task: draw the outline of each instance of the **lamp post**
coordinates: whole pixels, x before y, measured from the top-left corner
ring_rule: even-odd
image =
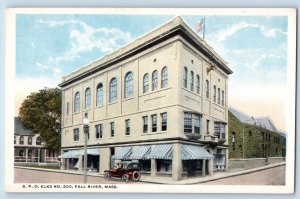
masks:
[[[85,113],[85,115],[83,119],[83,127],[85,136],[84,145],[84,182],[86,185],[87,181],[87,144],[89,129],[89,124],[88,113]]]

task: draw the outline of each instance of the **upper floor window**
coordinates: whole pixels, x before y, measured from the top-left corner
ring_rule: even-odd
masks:
[[[214,84],[213,89],[213,101],[216,102],[216,86]]]
[[[157,130],[157,115],[155,114],[153,115],[151,115],[152,123],[152,132],[156,132]]]
[[[79,141],[79,128],[75,128],[77,129],[73,129],[73,140],[75,141]]]
[[[67,115],[69,115],[70,105],[69,107],[69,102],[67,102],[66,105],[66,111]]]
[[[116,78],[112,78],[110,82],[109,98],[109,102],[111,103],[117,101],[117,80]]]
[[[74,112],[76,113],[80,111],[80,96],[79,92],[76,92],[74,98]]]
[[[207,119],[206,122],[206,128],[208,134],[209,132],[210,124],[210,120]]]
[[[166,131],[167,129],[167,113],[165,112],[166,113],[162,113],[161,116],[162,121],[161,124],[161,129],[162,131]]]
[[[125,99],[129,97],[133,96],[133,74],[132,72],[128,72],[125,76],[125,84],[124,97]]]
[[[114,137],[115,129],[115,123],[113,122],[110,123],[111,129],[111,137]]]
[[[215,122],[214,125],[214,134],[220,139],[226,140],[225,139],[225,124],[220,122]]]
[[[209,98],[209,82],[207,79],[206,82],[205,88],[206,90],[205,89],[206,94],[206,98]]]
[[[190,113],[184,113],[184,133],[192,133],[192,114]]]
[[[184,113],[184,133],[191,133],[200,134],[201,128],[201,116],[199,114],[193,113]]]
[[[192,71],[190,72],[191,76],[190,84],[191,88],[190,87],[191,91],[194,91],[194,72]]]
[[[28,145],[32,145],[32,137],[28,137]]]
[[[220,104],[220,88],[218,88],[218,104]]]
[[[91,92],[90,88],[87,88],[85,92],[85,109],[90,109],[91,101]]]
[[[201,76],[197,75],[196,89],[197,94],[200,94],[200,77]]]
[[[143,119],[143,133],[147,133],[148,131],[148,116],[144,116]]]
[[[96,133],[96,138],[102,138],[103,136],[103,125],[101,124],[97,124],[99,125],[95,125]]]
[[[158,86],[158,73],[156,69],[152,74],[152,90],[156,90]]]
[[[98,107],[103,105],[103,85],[104,84],[100,83],[97,85],[96,96],[96,106]]]
[[[165,65],[165,68],[164,66],[161,72],[161,88],[164,88],[168,86],[168,69]]]
[[[184,68],[183,80],[183,84],[184,88],[187,88],[188,72],[188,70],[185,66]]]
[[[225,97],[224,94],[224,90],[222,90],[222,98],[221,103],[223,107],[225,103],[224,102]]]
[[[20,136],[19,140],[19,144],[22,145],[24,145],[24,136]]]
[[[147,93],[149,89],[149,75],[150,74],[146,73],[143,78],[143,93]]]
[[[42,138],[38,137],[36,139],[36,145],[41,145],[41,139]]]
[[[130,135],[130,119],[126,119],[128,120],[125,120],[125,133],[126,135]]]

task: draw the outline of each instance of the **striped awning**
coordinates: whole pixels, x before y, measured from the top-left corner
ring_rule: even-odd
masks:
[[[125,159],[129,159],[127,158],[131,155],[132,149],[132,147],[118,147],[115,152],[114,159],[119,159],[117,160]]]
[[[134,149],[132,153],[128,158],[128,159],[137,160],[142,159],[146,159],[148,154],[149,154],[150,150],[151,150],[151,146],[149,145],[141,145],[143,146],[138,146],[135,150]]]
[[[152,145],[151,151],[149,155],[148,154],[147,159],[172,159],[172,144],[161,144],[157,145]]]
[[[79,158],[80,152],[79,150],[72,150],[68,151],[57,157],[62,159],[67,158]]]
[[[201,146],[189,145],[183,144],[182,147],[182,160],[187,160],[204,159],[213,159],[213,155],[208,152],[202,147]]]

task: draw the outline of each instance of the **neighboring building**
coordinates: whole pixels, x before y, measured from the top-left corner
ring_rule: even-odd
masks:
[[[273,123],[270,118],[266,117],[258,118],[251,117],[236,110],[232,108],[229,108],[229,119],[228,123],[229,127],[229,159],[250,158],[256,158],[279,157],[285,157],[286,153],[286,141],[285,134],[278,131]]]
[[[128,160],[135,160],[140,162],[143,173],[153,176],[160,175],[173,177],[174,180],[179,180],[183,177],[213,174],[213,170],[226,170],[228,166],[228,140],[227,127],[228,115],[227,111],[228,77],[232,72],[228,67],[226,62],[218,56],[214,50],[184,23],[180,16],[176,18],[131,43],[77,71],[65,76],[60,86],[62,90],[62,140],[61,144],[63,165],[61,169],[83,169],[83,148],[84,144],[83,119],[86,112],[90,121],[88,145],[88,168],[103,174],[105,170],[115,166],[115,161]]]
[[[25,164],[50,163],[56,163],[58,162],[57,153],[48,150],[44,147],[44,143],[41,138],[38,134],[34,134],[29,130],[24,128],[24,127],[21,122],[21,120],[17,117],[15,117],[14,120],[15,127],[14,140],[14,158],[15,164],[20,164],[27,163]]]

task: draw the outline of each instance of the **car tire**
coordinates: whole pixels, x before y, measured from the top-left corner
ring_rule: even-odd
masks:
[[[134,171],[132,175],[132,179],[136,181],[139,181],[141,176],[141,173],[138,171]]]
[[[104,174],[104,178],[108,180],[110,180],[111,176],[108,172],[105,172]]]
[[[126,182],[126,184],[129,180],[129,176],[126,174],[125,173],[122,177],[122,181]]]

